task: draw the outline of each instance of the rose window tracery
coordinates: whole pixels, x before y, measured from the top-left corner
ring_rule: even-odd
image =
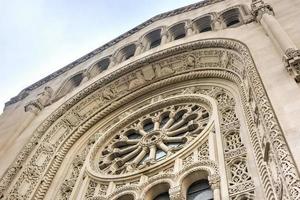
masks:
[[[173,105],[155,111],[145,115],[128,124],[122,129],[117,132],[101,151],[100,155],[100,159],[98,164],[99,168],[102,173],[115,175],[118,174],[122,174],[149,166],[167,158],[183,148],[202,132],[208,123],[209,117],[209,113],[206,108],[200,105],[192,103],[187,104]]]

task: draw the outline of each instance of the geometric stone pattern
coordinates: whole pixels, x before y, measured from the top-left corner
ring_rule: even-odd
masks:
[[[182,45],[159,52],[128,65],[93,83],[66,102],[46,119],[35,132],[33,136],[15,161],[0,181],[0,195],[8,199],[28,199],[32,198],[43,199],[54,177],[70,147],[90,128],[98,121],[111,112],[137,97],[159,88],[165,87],[171,84],[191,80],[196,80],[200,78],[216,78],[228,80],[236,84],[242,105],[242,109],[245,114],[250,137],[250,142],[254,152],[257,168],[262,184],[266,199],[274,199],[276,194],[273,187],[270,168],[267,163],[263,161],[263,149],[261,137],[254,119],[259,118],[265,129],[271,143],[271,149],[278,168],[278,172],[283,176],[282,184],[286,190],[287,199],[300,199],[300,184],[299,175],[275,115],[248,50],[246,46],[234,40],[224,39],[210,39]],[[248,181],[252,180],[248,174],[245,152],[239,138],[234,134],[239,133],[238,123],[235,119],[233,110],[228,110],[226,106],[232,106],[231,96],[216,97],[214,98],[226,103],[220,110],[222,114],[222,130],[234,130],[230,133],[222,132],[222,137],[233,141],[224,141],[228,148],[224,152],[227,165],[226,169],[230,169],[231,181],[233,185],[229,185],[229,192],[233,200],[242,190],[249,196],[253,195],[252,191],[253,187]],[[203,160],[202,166],[210,165],[215,171],[209,175],[210,182],[216,179],[212,174],[218,174],[216,164]],[[110,188],[110,186],[97,186],[93,183],[88,184],[89,191],[104,191],[100,188]],[[82,114],[82,108],[89,104],[96,105]],[[125,186],[119,188],[118,193],[130,190],[131,186]],[[185,94],[193,93],[192,88],[184,90]],[[156,175],[162,179],[168,179],[167,175]],[[229,62],[222,62],[223,57],[228,57]],[[242,176],[244,181],[248,183],[239,185]],[[185,171],[192,168],[192,164],[186,166]],[[171,191],[178,191],[174,184]],[[147,184],[153,181],[150,177]],[[249,94],[253,94],[253,98],[249,98]],[[179,170],[178,175],[185,172]],[[192,159],[198,159],[197,154]],[[148,70],[152,71],[149,76]],[[174,192],[170,195],[176,196]],[[233,161],[237,156],[238,160]],[[237,184],[240,187],[234,188]],[[142,184],[139,188],[144,188]],[[160,73],[156,72],[160,69]]]

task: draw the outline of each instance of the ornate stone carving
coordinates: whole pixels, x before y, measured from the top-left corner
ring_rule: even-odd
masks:
[[[155,68],[155,72],[157,77],[163,77],[174,73],[174,70],[171,68],[167,66],[165,67],[161,67],[161,65],[159,64],[157,64],[153,67]]]
[[[208,140],[206,140],[198,149],[198,160],[207,159],[209,158],[209,151]]]
[[[271,5],[267,4],[262,0],[253,0],[251,4],[251,12],[254,17],[255,17],[258,22],[260,22],[261,18],[262,18],[263,14],[275,15],[273,8],[272,9]]]
[[[294,80],[298,83],[300,82],[300,50],[292,49],[288,49],[285,53],[284,59],[285,65],[286,68],[289,73],[293,76]]]
[[[52,88],[48,86],[46,86],[43,92],[37,95],[37,99],[33,100],[26,104],[24,108],[25,108],[25,112],[29,112],[28,111],[32,112],[36,114],[40,111],[45,107],[51,104],[52,102],[53,93],[54,93]]]
[[[147,107],[131,116],[124,122],[120,122],[120,125],[115,126],[116,133],[112,130],[105,134],[110,137],[110,139],[103,136],[100,141],[97,142],[97,146],[92,155],[98,155],[96,148],[99,148],[101,152],[100,155],[99,166],[95,168],[103,174],[111,174],[113,175],[122,174],[139,170],[154,164],[171,156],[191,142],[203,131],[208,123],[209,117],[209,113],[205,107],[200,104],[194,103],[188,103],[189,100],[185,97],[176,97],[178,98],[182,98],[181,101],[186,99],[186,103],[182,104],[175,98],[169,100],[165,99],[166,106],[160,102],[156,102],[153,106]],[[108,144],[103,142],[107,140],[111,140]],[[172,102],[176,103],[176,105],[168,105]],[[152,108],[159,105],[158,109]],[[141,113],[147,113],[146,115]]]
[[[213,26],[215,31],[221,30],[225,27],[224,26],[223,20],[221,16],[219,16],[215,18],[212,23]]]
[[[282,182],[286,188],[286,195],[294,199],[299,198],[299,175],[271,106],[263,87],[247,48],[242,44],[233,40],[225,40],[217,39],[194,42],[154,54],[149,57],[127,66],[102,79],[98,80],[77,94],[59,108],[41,124],[15,162],[1,180],[0,184],[0,188],[5,198],[12,199],[25,192],[16,190],[24,180],[28,180],[25,178],[27,167],[21,169],[15,166],[25,166],[29,161],[28,156],[35,154],[34,149],[41,144],[37,142],[41,140],[46,141],[56,133],[54,130],[51,135],[47,134],[58,122],[54,124],[52,123],[58,120],[64,121],[70,110],[78,112],[87,102],[102,96],[103,89],[114,87],[107,82],[117,84],[119,78],[130,71],[139,70],[139,67],[143,66],[155,61],[163,66],[164,58],[173,55],[172,60],[182,64],[182,53],[188,50],[200,48],[201,50],[193,52],[196,58],[200,60],[200,63],[196,65],[194,69],[181,68],[181,64],[173,64],[168,66],[174,70],[172,76],[165,76],[164,81],[158,77],[153,78],[151,85],[146,81],[140,91],[125,90],[121,92],[112,95],[110,100],[107,100],[93,108],[96,109],[87,116],[82,115],[79,123],[69,127],[70,131],[65,133],[67,137],[61,140],[56,140],[57,145],[54,145],[56,155],[50,158],[48,161],[47,171],[43,171],[44,176],[40,175],[36,177],[46,180],[42,182],[36,181],[25,183],[30,185],[28,193],[34,193],[34,198],[43,198],[54,176],[61,164],[64,157],[73,144],[91,127],[110,112],[118,108],[123,104],[137,97],[159,88],[178,82],[189,80],[195,80],[206,77],[213,78],[221,78],[232,81],[238,85],[240,96],[241,94],[249,128],[252,146],[255,152],[255,157],[261,178],[265,181],[264,189],[268,191],[272,191],[272,186],[268,182],[268,176],[264,175],[265,165],[261,164],[262,150],[257,144],[259,140],[254,124],[254,121],[245,102],[246,93],[243,87],[241,69],[234,65],[230,66],[230,71],[220,67],[218,57],[220,51],[215,48],[227,48],[230,54],[238,54],[242,59],[243,66],[257,102],[258,107],[260,111],[261,120],[265,127],[275,150],[274,155],[278,161],[278,170],[282,175],[283,179]],[[205,55],[212,55],[210,62],[205,61]],[[234,119],[234,113],[229,113],[231,117],[227,117],[223,119]],[[12,181],[19,183],[10,187],[9,186]],[[122,97],[122,102],[115,99]],[[161,63],[156,60],[162,60]]]

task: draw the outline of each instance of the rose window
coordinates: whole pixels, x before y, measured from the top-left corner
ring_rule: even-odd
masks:
[[[202,106],[195,104],[182,104],[180,105],[175,105],[164,108],[143,116],[133,122],[128,124],[122,129],[118,131],[108,144],[104,144],[104,148],[101,150],[99,164],[99,168],[102,173],[109,174],[122,174],[134,171],[159,162],[167,158],[183,148],[202,132],[208,123],[209,117],[208,111]]]

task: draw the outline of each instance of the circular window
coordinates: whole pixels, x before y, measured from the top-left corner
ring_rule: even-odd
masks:
[[[113,133],[109,140],[100,145],[100,154],[98,154],[98,168],[102,174],[108,174],[115,175],[129,173],[146,167],[162,161],[179,151],[186,146],[204,130],[208,123],[209,117],[209,113],[205,107],[201,105],[193,103],[182,103],[175,105],[167,106],[136,117],[132,120],[124,125]]]

